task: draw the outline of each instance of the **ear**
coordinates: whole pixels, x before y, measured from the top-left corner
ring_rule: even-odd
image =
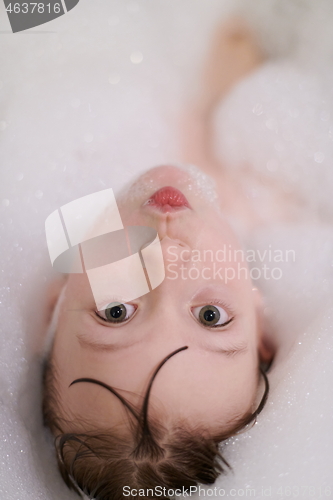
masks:
[[[258,347],[260,362],[261,367],[266,371],[270,366],[273,360],[276,353],[277,348],[268,333],[268,329],[264,317],[264,303],[263,298],[261,292],[256,288],[251,289],[255,295],[254,296],[256,312],[257,320]]]

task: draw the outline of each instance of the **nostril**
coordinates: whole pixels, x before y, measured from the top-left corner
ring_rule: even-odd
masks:
[[[163,242],[174,246],[174,249],[178,248],[176,247],[185,248],[189,250],[191,248],[183,241],[178,239],[170,238],[169,236],[165,235],[160,239],[161,243]]]
[[[175,244],[183,248],[187,248],[187,245],[183,242],[181,240],[175,239],[173,240]]]

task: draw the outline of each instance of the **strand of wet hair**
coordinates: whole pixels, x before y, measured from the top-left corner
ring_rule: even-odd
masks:
[[[141,435],[137,446],[131,455],[137,459],[145,456],[145,453],[148,447],[152,458],[158,458],[164,453],[162,449],[156,442],[152,435],[151,430],[149,425],[148,414],[149,401],[152,387],[157,375],[161,369],[168,360],[175,355],[180,352],[188,349],[188,346],[185,346],[174,351],[165,357],[159,364],[155,370],[149,382],[144,398],[140,414],[140,420],[141,424],[139,430]]]
[[[184,346],[167,355],[158,365],[149,381],[142,406],[139,414],[130,403],[113,388],[104,382],[92,378],[84,377],[75,380],[68,386],[70,387],[75,384],[83,382],[95,384],[105,388],[119,399],[119,400],[137,421],[138,425],[138,434],[137,439],[138,443],[132,454],[137,459],[139,459],[145,455],[145,451],[149,449],[151,454],[151,458],[158,458],[163,454],[163,450],[157,443],[153,437],[150,428],[148,420],[148,409],[150,396],[152,387],[157,375],[166,362],[172,357],[178,353],[187,349],[188,349],[188,346]]]

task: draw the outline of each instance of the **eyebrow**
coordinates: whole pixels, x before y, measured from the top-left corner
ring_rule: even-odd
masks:
[[[120,345],[107,344],[95,341],[89,340],[86,336],[81,334],[77,334],[77,338],[81,347],[88,350],[96,352],[115,352],[125,347]],[[248,345],[246,342],[237,345],[233,345],[226,349],[217,349],[214,351],[226,355],[229,357],[233,357],[239,354],[244,353],[248,351]]]

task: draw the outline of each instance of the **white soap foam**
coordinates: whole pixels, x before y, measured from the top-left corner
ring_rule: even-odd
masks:
[[[320,73],[289,60],[280,62],[269,61],[235,88],[217,111],[215,119],[216,127],[216,147],[217,153],[228,167],[242,169],[248,162],[259,173],[269,179],[280,184],[286,192],[295,194],[305,201],[312,213],[316,212],[323,218],[332,221],[333,207],[330,189],[333,181],[333,171],[331,167],[331,160],[333,152],[333,95],[332,91],[333,71],[328,68],[323,79]]]

